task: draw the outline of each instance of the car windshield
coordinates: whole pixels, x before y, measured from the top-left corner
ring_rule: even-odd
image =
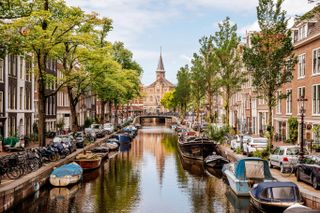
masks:
[[[300,148],[298,147],[291,147],[293,148],[288,148],[287,151],[287,153],[285,154],[290,155],[299,155],[300,151]],[[305,147],[304,149],[304,154],[308,154],[309,153],[307,149]]]
[[[92,127],[96,129],[99,129],[99,125],[93,125]]]
[[[314,156],[311,156],[304,158],[303,162],[306,164],[315,164],[320,166],[320,157]]]
[[[59,137],[55,137],[53,140],[54,143],[59,143],[63,140]]]

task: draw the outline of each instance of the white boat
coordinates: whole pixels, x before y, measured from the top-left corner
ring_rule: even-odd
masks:
[[[82,178],[83,170],[77,163],[69,163],[71,164],[66,164],[54,169],[51,174],[50,177],[50,182],[53,186],[57,186],[61,187],[62,186],[67,186],[76,183]]]
[[[317,213],[315,212],[319,213],[320,211],[320,210],[318,210],[312,209],[306,206],[299,204],[295,204],[291,206],[286,209],[283,213]]]
[[[237,196],[249,196],[249,192],[254,184],[262,182],[273,182],[277,181],[272,177],[270,170],[268,166],[268,162],[259,158],[250,157],[239,160],[235,163],[226,164],[223,168],[223,172],[226,176],[228,180],[230,186]]]

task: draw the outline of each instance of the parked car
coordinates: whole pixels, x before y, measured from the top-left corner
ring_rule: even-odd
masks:
[[[251,137],[252,136],[246,135],[236,135],[234,139],[232,139],[230,143],[230,147],[232,150],[236,150],[239,146],[240,148],[241,138],[242,136],[243,138],[243,143],[247,142]]]
[[[75,141],[73,137],[74,136],[68,135],[58,135],[54,137],[53,142],[54,143],[62,143],[65,148],[69,150],[70,153],[74,152],[76,150],[76,146]]]
[[[105,136],[105,132],[104,129],[103,129],[101,124],[91,124],[91,130],[92,128],[95,133],[97,138],[100,138]]]
[[[86,136],[89,140],[90,141],[92,142],[96,140],[96,135],[95,131],[91,128],[85,128],[85,138]]]
[[[305,157],[302,162],[297,164],[296,171],[296,175],[297,181],[303,181],[307,183],[312,184],[313,188],[318,189],[320,188],[320,157],[318,156],[305,156]]]
[[[249,155],[254,152],[258,150],[262,150],[266,148],[267,148],[268,143],[268,139],[266,138],[260,137],[256,137],[258,138],[250,137],[243,145],[243,150],[245,154]]]
[[[103,127],[107,134],[110,134],[114,132],[114,125],[111,123],[105,123],[103,126]]]
[[[84,146],[84,136],[83,132],[76,132],[74,135],[76,142],[76,147],[79,148],[83,148]]]
[[[300,147],[298,146],[280,146],[282,147],[278,147],[274,150],[272,152],[269,157],[269,164],[270,168],[275,167],[276,167],[280,168],[280,172],[283,173],[288,170],[291,166],[297,164],[298,162],[300,150]],[[308,149],[304,149],[304,153],[307,154],[309,154],[307,150]]]

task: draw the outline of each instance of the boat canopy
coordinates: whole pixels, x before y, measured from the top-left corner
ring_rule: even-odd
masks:
[[[66,164],[59,167],[53,170],[53,173],[52,171],[51,175],[55,175],[57,177],[63,177],[69,175],[77,175],[82,174],[83,170],[78,164],[74,163],[69,163],[71,164]]]
[[[240,180],[255,179],[265,179],[272,180],[273,178],[269,169],[268,162],[259,158],[252,157],[248,157],[237,161],[235,165],[235,174],[236,178]]]
[[[262,182],[252,189],[251,192],[254,197],[262,201],[271,202],[299,202],[302,200],[301,199],[298,187],[295,183],[291,182]]]

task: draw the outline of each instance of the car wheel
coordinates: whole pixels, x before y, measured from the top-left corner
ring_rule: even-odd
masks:
[[[285,173],[285,169],[283,165],[284,164],[280,164],[280,171],[281,173]]]
[[[273,168],[273,166],[271,162],[271,160],[269,160],[269,168]]]
[[[299,183],[301,180],[300,175],[299,168],[297,168],[296,173],[296,178]]]
[[[314,175],[312,179],[312,184],[314,189],[319,189],[319,185],[317,181],[317,179]]]

